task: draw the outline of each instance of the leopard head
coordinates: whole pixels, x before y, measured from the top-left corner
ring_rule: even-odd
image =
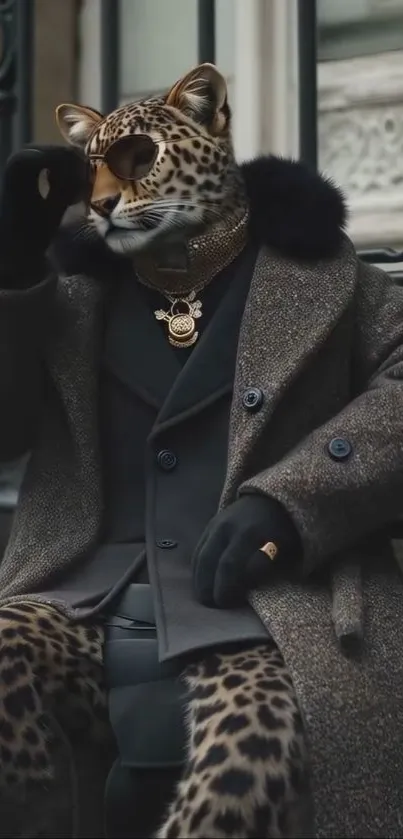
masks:
[[[234,158],[225,79],[212,64],[202,64],[178,81],[165,95],[124,105],[106,116],[90,108],[71,104],[62,104],[57,108],[56,119],[63,137],[70,143],[81,148],[89,160],[91,177],[88,220],[111,249],[117,253],[128,254],[147,248],[158,239],[175,234],[191,235],[197,228],[204,229],[224,216],[240,198],[240,174]]]

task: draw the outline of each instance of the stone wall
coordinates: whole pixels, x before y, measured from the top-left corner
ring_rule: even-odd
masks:
[[[350,210],[349,232],[356,244],[361,247],[385,245],[403,248],[403,51],[391,52],[339,61],[330,61],[319,64],[318,89],[320,168],[335,179],[347,193]]]

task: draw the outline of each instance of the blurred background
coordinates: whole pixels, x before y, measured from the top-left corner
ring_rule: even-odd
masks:
[[[58,102],[74,100],[108,111],[119,103],[163,90],[199,60],[214,60],[227,77],[234,117],[235,146],[241,160],[263,152],[307,157],[345,188],[352,210],[350,232],[358,248],[378,244],[402,247],[403,239],[403,0],[293,0],[145,0],[0,0],[1,48],[4,60],[16,27],[15,47],[19,72],[16,87],[14,143],[59,141],[52,114]],[[7,149],[7,129],[0,117],[3,156]],[[6,88],[12,74],[4,66],[0,81]],[[317,125],[317,156],[315,138],[309,139],[313,116]],[[311,72],[313,48],[317,73]]]
[[[232,109],[236,151],[241,161],[264,152],[299,157],[333,177],[347,193],[351,212],[349,232],[358,248],[403,247],[403,0],[177,0],[0,0],[0,169],[11,150],[26,142],[61,142],[54,123],[54,106],[64,101],[76,101],[107,112],[123,102],[163,91],[198,61],[215,61],[227,78]],[[5,509],[15,503],[17,474],[5,469],[0,478],[0,498]]]
[[[349,231],[358,247],[403,244],[403,0],[214,0],[0,0],[1,48],[4,60],[7,44],[6,19],[19,30],[15,41],[19,71],[16,86],[14,143],[59,141],[52,114],[58,102],[74,100],[102,110],[112,110],[118,103],[162,91],[200,60],[214,60],[227,77],[234,117],[235,146],[240,160],[267,152],[306,157],[332,176],[347,192],[352,212]],[[7,149],[7,129],[0,117],[3,154]],[[10,74],[0,70],[0,83],[10,81]],[[316,137],[309,138],[314,118]]]

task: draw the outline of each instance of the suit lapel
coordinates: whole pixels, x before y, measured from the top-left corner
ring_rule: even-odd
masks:
[[[337,258],[309,263],[292,261],[263,248],[258,257],[241,326],[230,428],[228,471],[221,504],[228,503],[244,477],[247,463],[263,432],[267,433],[267,426],[279,402],[296,377],[300,375],[320,346],[323,345],[354,294],[356,271],[356,254],[350,242],[346,238]],[[263,392],[264,399],[261,409],[255,414],[246,411],[241,401],[245,390],[251,387],[259,387]]]
[[[248,248],[227,270],[233,273],[227,290],[219,304],[206,329],[176,379],[159,415],[157,423],[159,427],[167,421],[171,422],[187,412],[208,403],[226,391],[231,392],[233,385],[240,326],[256,258],[256,249]],[[217,277],[214,282],[219,283],[221,278]]]

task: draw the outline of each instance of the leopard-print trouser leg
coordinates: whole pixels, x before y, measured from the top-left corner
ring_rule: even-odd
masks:
[[[190,691],[188,759],[185,774],[165,822],[159,833],[159,837],[267,837],[298,836],[298,805],[305,796],[305,754],[301,721],[290,677],[279,652],[273,644],[248,647],[239,652],[213,653],[186,671],[185,678]],[[77,728],[98,738],[108,732],[106,696],[102,680],[103,630],[98,626],[72,624],[52,607],[27,602],[0,609],[0,788],[21,788],[32,782],[46,782],[52,775],[52,763],[49,751],[52,714],[60,718],[65,730]]]
[[[26,602],[0,608],[0,836],[70,836],[70,830],[73,789],[71,771],[75,772],[77,784],[80,773],[86,773],[89,779],[82,784],[84,801],[75,806],[81,820],[91,820],[99,807],[96,800],[107,760],[105,745],[111,742],[107,711],[106,693],[103,686],[103,631],[100,626],[71,623],[65,616],[48,605]]]
[[[47,746],[47,711],[70,721],[72,728],[80,726],[84,732],[91,726],[103,725],[106,719],[106,697],[102,682],[102,654],[103,632],[100,626],[73,624],[63,615],[50,606],[28,602],[0,608],[0,784],[10,785],[31,780],[40,781],[52,775]]]
[[[216,837],[295,837],[309,834],[305,832],[310,810],[305,747],[302,722],[290,676],[280,653],[274,642],[246,647],[236,652],[210,653],[204,660],[188,669],[184,675],[190,692],[188,711],[189,742],[185,772],[165,821],[158,833],[158,839],[205,837],[212,839]]]

